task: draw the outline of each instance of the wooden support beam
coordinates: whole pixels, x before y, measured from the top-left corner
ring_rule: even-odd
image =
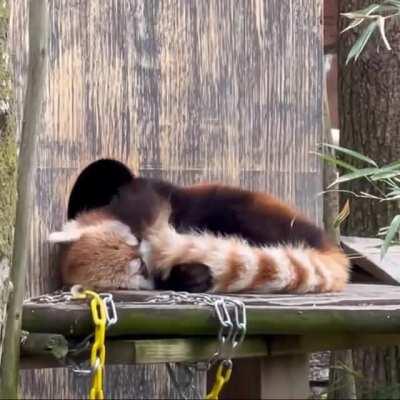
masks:
[[[20,366],[25,369],[30,368],[39,368],[48,367],[54,365],[62,365],[65,358],[68,353],[69,347],[68,341],[64,336],[57,334],[28,334],[21,339],[21,361]]]
[[[106,364],[151,364],[169,362],[192,362],[208,360],[214,353],[217,347],[217,339],[212,337],[195,337],[191,338],[130,339],[111,339],[106,342],[107,353]],[[238,349],[234,356],[236,359],[272,356],[277,357],[302,354],[329,349],[345,349],[361,347],[372,345],[387,345],[400,343],[400,334],[394,335],[345,335],[327,335],[293,336],[284,335],[261,337],[248,337]],[[65,360],[67,340],[62,336],[51,334],[29,334],[27,341],[21,346],[21,366],[26,369],[35,368],[53,368],[65,366],[69,363]],[[78,363],[89,359],[89,346],[81,354],[75,355],[69,352],[68,357]]]
[[[62,359],[67,355],[69,346],[67,340],[64,336],[57,334],[29,334],[22,338],[21,343],[21,355],[25,357],[31,357],[47,355],[53,357],[57,359]]]
[[[312,333],[337,333],[394,334],[400,331],[400,305],[358,307],[350,305],[344,307],[302,307],[294,306],[290,308],[286,307],[255,306],[249,305],[247,309],[249,335],[285,334],[302,335]],[[117,303],[118,321],[107,333],[111,336],[141,335],[154,336],[190,336],[215,335],[218,330],[218,324],[212,308],[187,305],[158,305],[126,303]],[[85,336],[93,331],[89,310],[86,304],[36,304],[28,303],[24,305],[23,322],[23,329],[30,332],[43,333],[57,333],[69,336]]]

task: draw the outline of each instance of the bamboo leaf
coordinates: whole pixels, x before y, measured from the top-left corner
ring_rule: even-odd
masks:
[[[372,34],[378,25],[378,21],[372,21],[364,30],[354,44],[350,50],[346,60],[346,64],[348,64],[352,59],[357,60]]]
[[[400,160],[396,160],[396,161],[390,163],[384,167],[382,167],[386,169],[391,168],[399,168],[400,170]]]
[[[386,4],[391,5],[395,7],[400,9],[400,0],[387,0],[382,4]]]
[[[388,249],[396,235],[399,232],[400,228],[400,214],[394,217],[390,225],[383,243],[382,245],[381,252],[381,258],[383,258],[387,252]]]
[[[393,178],[399,176],[400,176],[400,171],[391,171],[393,172],[388,171],[386,172],[380,172],[371,176],[371,180],[374,181],[383,180]]]
[[[365,8],[357,11],[355,12],[361,13],[367,15],[369,15],[373,13],[373,12],[378,10],[381,6],[380,4],[374,3]]]
[[[350,214],[350,204],[349,200],[347,200],[342,209],[336,217],[333,224],[334,226],[334,228],[338,228],[343,222]]]
[[[385,45],[388,50],[392,50],[391,49],[390,45],[386,36],[385,29],[385,21],[384,17],[380,16],[377,20],[379,28],[380,34]]]
[[[400,195],[395,195],[397,196],[388,197],[384,200],[386,201],[393,201],[398,200],[400,199]]]
[[[385,198],[374,195],[371,194],[363,191],[360,191],[360,196],[361,194],[363,198],[367,198],[376,200],[381,201],[385,200]]]
[[[390,164],[386,166],[382,167],[379,168],[378,172],[371,177],[371,179],[376,180],[384,179],[393,178],[400,174],[400,162],[396,160],[396,162]],[[390,176],[390,174],[394,174],[395,175]]]
[[[374,3],[363,9],[358,10],[351,12],[345,13],[341,13],[342,16],[352,19],[355,18],[359,18],[365,16],[367,16],[381,7],[381,5],[376,3]]]
[[[400,195],[400,189],[396,189],[392,191],[387,194],[387,197],[396,196]]]
[[[365,162],[376,167],[378,166],[375,161],[370,158],[359,153],[353,150],[339,146],[325,143],[324,146],[336,150],[336,151],[350,156],[357,159]]]
[[[357,18],[352,22],[345,28],[340,32],[342,34],[347,31],[353,29],[362,23],[365,19],[366,18]]]
[[[331,184],[327,187],[329,188],[337,184],[342,183],[356,179],[369,177],[375,173],[380,169],[376,168],[362,168],[364,169],[359,169],[353,172],[343,175],[338,178]]]
[[[341,160],[327,154],[316,152],[312,152],[312,153],[317,155],[322,159],[327,162],[334,165],[343,167],[344,168],[351,171],[355,171],[358,169],[351,165]]]

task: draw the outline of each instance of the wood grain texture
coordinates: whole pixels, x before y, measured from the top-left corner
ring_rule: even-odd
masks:
[[[221,400],[235,400],[248,399],[246,400],[271,399],[276,400],[280,399],[285,400],[306,399],[310,398],[310,393],[308,379],[308,373],[309,363],[307,354],[290,355],[275,357],[264,357],[239,360],[235,362],[236,366],[233,370],[231,379],[229,383],[224,389],[220,396]]]
[[[375,345],[379,346],[383,343],[388,344],[400,344],[400,334],[368,334],[356,335],[349,333],[313,334],[307,335],[285,335],[255,336],[247,337],[241,346],[237,347],[233,359],[254,358],[266,356],[276,356],[302,354],[324,350],[361,348]],[[217,339],[211,336],[202,337],[155,339],[112,339],[107,341],[107,365],[120,364],[142,364],[171,362],[192,363],[202,360],[207,360],[214,354],[218,344]],[[25,369],[40,368],[61,368],[67,365],[67,360],[61,359],[60,355],[65,351],[63,336],[47,334],[39,334],[31,333],[28,337],[29,341],[21,347],[22,354],[21,363],[21,368]],[[90,349],[75,356],[69,355],[77,362],[87,361]]]
[[[55,289],[60,285],[54,249],[44,242],[49,232],[65,220],[68,195],[78,174],[87,164],[101,157],[114,157],[126,163],[139,174],[167,178],[180,183],[191,183],[203,180],[218,180],[250,188],[267,190],[297,205],[315,220],[321,221],[321,203],[315,194],[321,190],[321,173],[318,159],[310,154],[321,138],[322,44],[320,34],[320,1],[310,0],[109,0],[49,0],[51,21],[49,74],[46,89],[45,120],[39,148],[36,182],[36,199],[31,230],[31,249],[27,295],[34,295]],[[10,43],[17,103],[18,128],[21,126],[21,108],[26,76],[26,0],[13,0],[11,14]],[[27,397],[70,397],[82,395],[79,383],[72,385],[72,375],[50,371],[43,374],[24,374],[24,392]],[[114,397],[130,397],[135,386],[132,374],[145,374],[150,380],[149,397],[173,392],[165,384],[164,369],[138,368],[114,370]],[[158,378],[150,377],[155,372]]]
[[[341,293],[297,295],[258,295],[250,294],[228,296],[239,299],[246,304],[248,325],[247,335],[289,334],[294,335],[307,335],[317,333],[336,333],[362,332],[366,334],[376,334],[397,333],[399,328],[400,302],[400,286],[351,284]],[[108,330],[108,335],[114,337],[134,335],[141,337],[153,336],[193,336],[216,335],[219,327],[212,307],[191,302],[179,300],[171,303],[155,295],[153,291],[143,292],[114,292],[119,321]],[[24,303],[23,322],[23,329],[30,332],[45,333],[57,333],[74,337],[84,337],[91,332],[92,326],[89,308],[85,302],[67,302],[47,303],[37,299],[32,299]]]
[[[383,240],[376,238],[370,238],[351,236],[341,236],[340,240],[347,255],[352,258],[352,264],[360,267],[374,277],[376,282],[394,285],[400,284],[400,272],[399,268],[400,264],[400,245],[394,245],[390,246],[384,258],[381,257],[381,248]]]

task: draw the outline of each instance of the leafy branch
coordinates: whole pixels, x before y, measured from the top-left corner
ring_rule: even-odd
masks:
[[[336,178],[328,187],[326,192],[331,190],[336,191],[345,192],[357,197],[367,198],[382,202],[400,202],[400,160],[394,162],[387,165],[379,166],[377,162],[368,157],[353,150],[339,146],[328,144],[324,144],[325,151],[321,153],[317,153],[324,161],[343,169],[344,173]],[[379,229],[378,236],[384,236],[383,243],[381,249],[381,257],[383,258],[391,244],[400,244],[400,214],[394,217],[389,226]],[[371,186],[375,188],[378,194],[372,194],[364,191],[354,192],[335,189],[333,187],[339,184],[359,179],[365,179]],[[347,201],[345,206],[337,218],[339,225],[349,215],[350,211],[349,203]],[[344,156],[351,161],[346,163],[340,158]],[[356,167],[355,164],[361,164],[362,167]]]
[[[351,20],[349,24],[341,33],[354,29],[362,24],[366,25],[356,41],[353,45],[348,54],[346,61],[346,65],[352,60],[356,61],[365,47],[373,33],[378,29],[379,33],[384,44],[387,49],[391,51],[391,47],[387,38],[385,28],[385,24],[387,20],[400,16],[400,0],[386,0],[378,4],[379,3],[374,3],[363,9],[341,14],[343,16]]]

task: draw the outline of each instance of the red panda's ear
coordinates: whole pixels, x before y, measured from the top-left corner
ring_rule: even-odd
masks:
[[[79,225],[76,221],[71,221],[66,223],[61,231],[53,232],[50,234],[47,240],[48,242],[57,243],[68,243],[73,242],[79,240],[83,232],[83,231]]]

